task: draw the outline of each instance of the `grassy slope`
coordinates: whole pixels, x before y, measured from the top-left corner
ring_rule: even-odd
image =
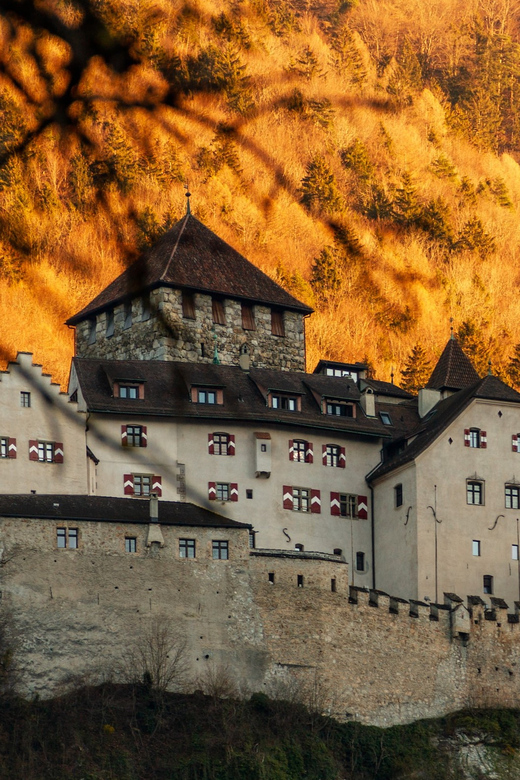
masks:
[[[62,382],[66,377],[73,336],[61,323],[111,280],[137,252],[184,212],[183,181],[189,180],[195,214],[256,264],[318,310],[308,324],[308,363],[311,370],[319,357],[372,361],[380,378],[388,378],[392,367],[401,368],[414,343],[421,342],[431,359],[439,354],[449,333],[449,317],[479,342],[481,370],[491,355],[495,367],[503,370],[520,335],[517,258],[520,242],[517,208],[520,192],[520,168],[511,155],[482,151],[450,127],[451,114],[440,88],[423,89],[424,83],[395,87],[399,64],[392,56],[392,30],[381,30],[384,41],[374,40],[370,0],[339,16],[331,16],[332,4],[302,4],[199,0],[193,3],[102,1],[110,29],[132,28],[140,63],[118,75],[94,57],[83,75],[80,92],[86,112],[77,101],[72,129],[53,123],[33,140],[24,155],[11,154],[2,169],[0,256],[4,277],[0,290],[0,316],[10,327],[2,332],[2,352],[11,357],[16,349],[29,350]],[[17,82],[41,91],[30,52],[35,40],[58,89],[67,67],[67,51],[56,37],[42,40],[27,26],[15,40],[7,38],[5,20],[0,35],[4,55],[18,61]],[[317,154],[332,180],[332,194],[316,184],[307,209],[302,202],[302,182]],[[312,281],[312,264],[326,247],[334,249],[334,283],[325,295]],[[178,65],[169,71],[171,81],[188,68],[190,89],[179,92],[174,106],[165,104],[169,84],[156,65],[168,59]],[[224,84],[208,84],[199,56],[216,44],[221,54],[206,69],[224,73]],[[28,128],[36,124],[23,93],[4,75],[4,94],[24,109]],[[460,241],[468,224],[479,218],[486,247]],[[440,202],[441,223],[418,226],[417,211]],[[392,205],[392,215],[375,218],[372,207],[376,187]],[[392,0],[388,18],[409,18],[414,3]],[[416,210],[415,217],[402,203],[407,175]],[[464,22],[460,3],[444,1],[444,11]]]
[[[459,761],[463,752],[461,746],[474,745],[481,755],[482,765],[495,768],[497,778],[515,777],[518,770],[516,752],[520,744],[520,715],[516,711],[460,712],[440,720],[428,721],[383,730],[354,723],[340,724],[310,713],[300,705],[272,701],[262,694],[255,694],[250,701],[223,700],[201,694],[155,696],[144,688],[107,685],[95,688],[83,688],[57,699],[31,703],[3,701],[0,719],[1,778],[8,780],[22,777],[26,780],[142,780],[311,780],[425,778],[429,780],[459,780],[463,776]]]

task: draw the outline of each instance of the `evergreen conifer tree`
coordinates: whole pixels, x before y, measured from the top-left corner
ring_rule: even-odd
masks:
[[[520,343],[515,345],[513,354],[510,359],[507,366],[506,370],[507,378],[515,388],[520,389]]]
[[[423,348],[417,343],[413,348],[406,361],[405,366],[401,372],[401,384],[404,389],[412,393],[416,393],[425,385],[431,374],[431,364]]]
[[[301,190],[302,194],[301,201],[309,210],[320,209],[327,213],[331,213],[339,209],[341,205],[341,198],[336,183],[334,175],[325,159],[321,155],[317,155],[307,164],[307,174],[302,180]]]

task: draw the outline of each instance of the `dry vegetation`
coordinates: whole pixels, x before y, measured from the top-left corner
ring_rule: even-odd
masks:
[[[420,343],[430,361],[438,355],[449,334],[450,319],[482,373],[491,358],[495,371],[506,376],[520,338],[520,303],[518,295],[520,160],[520,13],[518,0],[368,0],[312,3],[293,0],[104,0],[21,3],[12,0],[0,20],[0,106],[4,116],[0,132],[0,316],[4,324],[0,346],[4,357],[12,357],[17,349],[30,351],[64,382],[74,339],[62,321],[79,309],[184,212],[184,182],[189,181],[195,214],[267,273],[317,310],[307,325],[309,370],[321,358],[370,361],[380,379],[402,370],[414,346]]]

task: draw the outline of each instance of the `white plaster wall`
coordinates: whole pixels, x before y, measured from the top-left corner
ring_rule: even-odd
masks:
[[[418,598],[417,581],[418,552],[417,547],[417,495],[415,465],[411,463],[380,481],[374,488],[374,511],[376,575],[376,588],[402,598]],[[403,505],[395,508],[395,496],[394,487],[400,483],[403,487]],[[419,594],[420,598],[426,594]]]
[[[335,492],[369,495],[365,475],[372,466],[379,444],[316,431],[291,429],[283,430],[264,425],[219,421],[176,421],[171,419],[129,418],[94,415],[89,420],[88,444],[100,462],[97,467],[97,495],[123,496],[123,474],[128,473],[152,473],[162,476],[163,500],[187,500],[232,519],[253,524],[257,534],[257,547],[294,549],[295,544],[303,544],[305,549],[331,553],[339,547],[349,564],[359,550],[365,553],[366,567],[363,573],[352,570],[352,581],[359,585],[372,585],[370,507],[367,520],[331,516],[330,511],[330,493]],[[283,509],[283,485],[320,489],[323,510],[318,514],[296,512]],[[257,478],[255,461],[256,443],[255,430],[271,434],[272,468],[270,479]],[[147,425],[148,444],[146,448],[121,447],[121,425],[130,423]],[[208,434],[218,431],[235,435],[236,455],[232,456],[210,455],[208,451]],[[208,482],[237,482],[239,498],[237,502],[219,502],[208,499]],[[314,463],[290,462],[289,457],[289,439],[301,438],[313,442]],[[322,466],[322,444],[337,443],[346,448],[346,469]],[[179,492],[182,484],[181,470],[185,473],[186,496]],[[246,499],[246,489],[253,489],[253,499]]]
[[[0,374],[0,436],[16,438],[17,458],[0,458],[0,493],[27,493],[33,490],[43,493],[85,494],[87,490],[87,473],[85,453],[85,429],[84,416],[77,413],[77,404],[69,402],[67,394],[61,393],[59,385],[53,384],[50,376],[43,374],[41,366],[33,363],[31,353],[19,353],[16,362],[9,363],[7,370]],[[29,440],[63,442],[64,463],[48,463],[29,460]],[[29,408],[20,406],[20,395],[21,391],[30,392],[31,404]]]

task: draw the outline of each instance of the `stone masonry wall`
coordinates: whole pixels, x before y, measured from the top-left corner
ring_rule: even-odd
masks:
[[[61,689],[71,677],[91,674],[90,681],[117,668],[127,649],[155,619],[171,621],[186,640],[191,689],[210,671],[230,671],[244,692],[260,690],[279,695],[291,685],[304,692],[314,685],[324,709],[339,717],[385,726],[443,714],[463,707],[520,706],[520,626],[517,615],[507,616],[507,609],[473,606],[470,620],[463,604],[455,609],[394,600],[379,592],[348,588],[347,566],[336,556],[247,550],[247,530],[160,527],[165,546],[145,547],[150,527],[111,523],[81,523],[79,550],[59,550],[55,548],[56,521],[3,520],[0,527],[1,546],[16,556],[1,569],[2,604],[10,606],[18,633],[25,693],[48,695]],[[178,557],[178,539],[197,538],[197,560],[185,560]],[[210,543],[214,538],[230,540],[230,560],[212,560]],[[137,537],[137,554],[124,553],[124,535]],[[297,587],[298,575],[303,577],[303,587]]]
[[[132,325],[125,329],[125,312],[122,304],[114,308],[114,334],[106,338],[107,312],[98,313],[95,324],[96,342],[88,343],[92,324],[88,319],[78,324],[76,332],[76,354],[80,357],[118,359],[162,360],[212,363],[216,345],[221,364],[238,365],[240,349],[246,345],[254,367],[305,371],[304,320],[300,313],[284,311],[285,337],[276,336],[271,333],[271,309],[266,306],[254,305],[255,331],[242,329],[241,305],[238,300],[224,299],[226,325],[213,324],[211,295],[195,294],[195,320],[182,317],[182,295],[179,289],[160,288],[151,292],[150,318],[143,320],[142,298],[132,300]]]

